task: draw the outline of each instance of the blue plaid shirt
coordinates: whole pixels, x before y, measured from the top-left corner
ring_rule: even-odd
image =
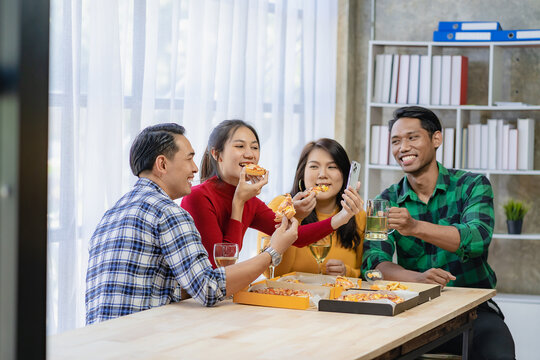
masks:
[[[225,297],[225,272],[223,268],[213,270],[206,251],[201,242],[200,235],[189,213],[177,205],[158,185],[146,178],[140,178],[132,190],[123,196],[102,218],[90,241],[89,248],[89,262],[86,280],[86,324],[94,323],[181,300],[181,288],[205,306],[212,306]]]

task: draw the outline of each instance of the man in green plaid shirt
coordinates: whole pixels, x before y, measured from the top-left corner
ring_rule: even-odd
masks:
[[[436,150],[442,143],[441,123],[431,110],[416,106],[397,109],[394,113],[394,119],[389,121],[390,138],[392,154],[406,175],[400,182],[389,187],[377,197],[389,200],[388,228],[395,229],[385,241],[364,241],[364,250],[362,270],[379,269],[387,280],[429,283],[451,286],[486,288],[496,288],[496,275],[487,262],[489,245],[491,241],[494,225],[493,192],[488,179],[484,176],[460,170],[449,170],[436,161]],[[504,317],[496,304],[491,300],[478,307],[478,316],[473,325],[473,343],[471,357],[475,359],[515,359],[515,346],[510,332],[504,321]],[[461,337],[456,337],[436,350],[461,354]],[[397,252],[397,264],[392,262],[393,251]]]

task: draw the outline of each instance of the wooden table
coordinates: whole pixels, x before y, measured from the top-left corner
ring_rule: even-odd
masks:
[[[458,288],[445,288],[440,297],[392,317],[271,308],[235,304],[228,300],[211,309],[203,307],[191,299],[78,329],[58,335],[48,337],[48,359],[213,359],[231,358],[244,359],[277,359],[286,358],[305,359],[356,359],[393,358],[420,345],[437,328],[444,328],[444,324],[469,317],[468,313],[475,310],[476,306],[495,295],[495,290]]]

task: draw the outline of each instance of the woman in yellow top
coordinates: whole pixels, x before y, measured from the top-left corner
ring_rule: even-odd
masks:
[[[341,210],[342,206],[339,201],[345,189],[350,169],[350,160],[345,150],[337,141],[327,138],[322,138],[315,141],[310,142],[304,147],[298,163],[291,193],[296,211],[295,217],[304,224],[320,221],[333,216]],[[362,253],[366,216],[366,212],[362,210],[343,225],[332,233],[332,247],[323,265],[323,273],[331,275],[342,275],[352,277],[360,277],[360,269],[362,261]],[[292,246],[284,253],[281,264],[275,268],[275,277],[294,271],[319,273],[318,264],[307,246],[300,248]],[[278,196],[267,205],[275,211],[285,196]],[[328,191],[316,193],[308,191],[313,186],[328,185]],[[264,233],[260,233],[259,242]]]

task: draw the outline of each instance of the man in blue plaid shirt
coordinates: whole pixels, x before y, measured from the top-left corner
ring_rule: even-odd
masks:
[[[201,242],[199,234],[190,215],[173,201],[191,192],[191,182],[198,169],[193,160],[194,152],[182,126],[170,123],[152,126],[145,129],[137,136],[130,150],[130,163],[132,171],[139,178],[133,189],[123,196],[102,218],[90,241],[89,248],[89,262],[86,280],[86,323],[90,324],[182,300],[181,289],[185,291],[203,305],[210,306],[244,288],[256,278],[297,239],[298,222],[294,219],[290,221],[285,218],[272,237],[270,248],[252,259],[223,268],[212,269],[207,253]],[[252,191],[257,192],[262,185],[254,182]]]
[[[389,187],[378,198],[389,200],[388,228],[395,229],[385,241],[364,241],[363,271],[376,268],[382,272],[385,279],[392,280],[440,284],[442,286],[453,286],[487,288],[496,288],[496,275],[487,262],[489,246],[494,227],[493,193],[489,180],[484,176],[459,170],[447,169],[436,161],[436,150],[442,143],[441,123],[431,110],[416,106],[397,109],[389,125],[392,154],[406,175],[400,182]],[[491,300],[478,306],[477,317],[473,325],[472,359],[515,359],[515,346],[510,332],[504,321],[504,317],[496,304]],[[461,354],[461,337],[457,337],[436,350]],[[397,265],[391,261],[395,249],[397,256]]]

